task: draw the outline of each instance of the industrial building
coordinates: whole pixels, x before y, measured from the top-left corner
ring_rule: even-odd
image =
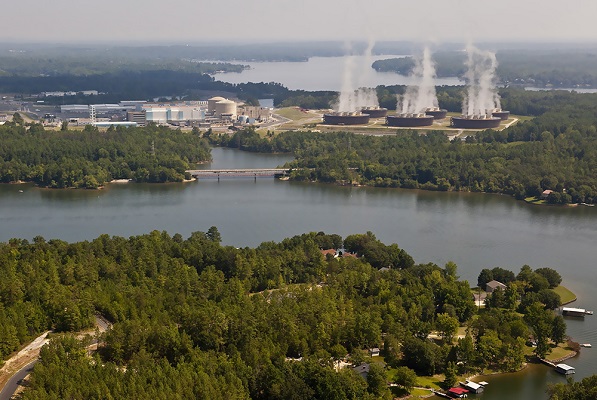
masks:
[[[250,119],[259,121],[264,122],[271,120],[272,116],[272,111],[269,107],[249,106],[243,106],[238,110],[239,118],[244,115]]]
[[[127,114],[127,121],[137,123],[138,126],[145,126],[147,121],[146,116],[146,110],[143,110],[139,111],[128,111]]]
[[[61,117],[66,120],[74,118],[80,119],[80,114],[89,115],[91,123],[102,121],[134,122],[138,126],[144,126],[148,123],[194,126],[213,124],[226,124],[238,122],[249,123],[268,121],[272,118],[272,110],[268,108],[247,106],[241,109],[243,118],[237,118],[238,114],[237,103],[231,100],[220,97],[215,97],[205,101],[192,101],[157,103],[149,103],[145,101],[123,101],[117,104],[99,104],[85,105],[73,104],[60,106]]]
[[[144,104],[142,109],[146,114],[146,122],[153,122],[158,124],[179,123],[190,121],[204,121],[206,116],[205,109],[198,105],[174,105],[152,104]]]

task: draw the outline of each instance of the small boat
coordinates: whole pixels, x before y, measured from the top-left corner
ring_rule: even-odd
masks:
[[[590,348],[593,346],[589,343],[584,343],[579,345],[582,347],[586,348]]]

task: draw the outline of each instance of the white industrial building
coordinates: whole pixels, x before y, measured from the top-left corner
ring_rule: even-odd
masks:
[[[243,106],[239,112],[240,115],[244,115],[251,119],[261,121],[269,121],[272,117],[272,110],[266,107],[252,106]]]
[[[152,122],[160,124],[170,123],[174,122],[177,123],[189,121],[201,121],[205,119],[205,109],[198,105],[165,105],[145,104],[142,109],[146,111],[146,118],[147,122]]]

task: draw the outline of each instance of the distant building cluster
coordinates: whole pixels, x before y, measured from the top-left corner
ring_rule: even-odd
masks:
[[[265,107],[240,105],[232,100],[221,97],[213,97],[206,101],[183,101],[161,102],[125,101],[115,104],[103,104],[85,105],[73,104],[60,106],[60,111],[66,119],[71,122],[80,124],[91,123],[102,126],[108,126],[113,122],[131,123],[127,125],[144,126],[151,122],[160,125],[188,126],[208,128],[214,126],[240,126],[266,122],[270,121],[272,117],[272,109]],[[90,115],[90,119],[82,118],[82,114]]]
[[[100,93],[96,90],[86,90],[84,91],[78,91],[80,92],[72,91],[59,91],[43,92],[41,93],[41,97],[60,97],[75,96],[79,95],[88,96],[96,96]]]

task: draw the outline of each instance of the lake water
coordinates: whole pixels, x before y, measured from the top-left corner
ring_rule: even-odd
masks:
[[[183,184],[112,184],[100,191],[39,189],[29,185],[0,185],[0,242],[15,237],[30,239],[37,235],[71,241],[90,240],[103,233],[124,236],[143,234],[155,229],[189,236],[192,231],[205,231],[212,225],[219,228],[225,244],[237,246],[254,246],[264,241],[279,241],[286,237],[311,231],[322,231],[343,235],[373,231],[384,243],[396,243],[410,253],[417,262],[433,262],[442,265],[451,260],[457,263],[459,275],[474,285],[481,268],[500,266],[517,272],[524,263],[534,268],[548,266],[557,269],[565,279],[563,283],[580,296],[576,306],[589,309],[597,309],[597,291],[594,287],[597,255],[597,207],[567,208],[532,206],[506,196],[464,193],[446,193],[393,189],[359,188],[281,181],[270,178],[231,178],[218,180],[212,179]],[[543,399],[547,382],[564,382],[565,378],[546,367],[534,365],[520,373],[487,378],[490,383],[482,399]],[[219,148],[213,150],[214,163],[201,168],[274,167],[291,159],[285,155],[260,155]],[[597,315],[581,320],[567,320],[569,333],[577,342],[597,344]],[[577,368],[576,380],[597,372],[597,349],[583,349],[581,355],[566,362]]]
[[[292,90],[320,91],[321,90],[338,91],[342,89],[347,61],[353,67],[350,80],[354,89],[361,87],[375,87],[379,85],[408,85],[410,82],[409,77],[390,72],[377,72],[370,66],[375,60],[405,57],[398,55],[369,56],[312,57],[306,62],[242,62],[252,67],[239,73],[221,73],[213,75],[216,80],[232,83],[263,82],[277,82]],[[436,85],[461,85],[465,83],[455,77],[436,79]]]

